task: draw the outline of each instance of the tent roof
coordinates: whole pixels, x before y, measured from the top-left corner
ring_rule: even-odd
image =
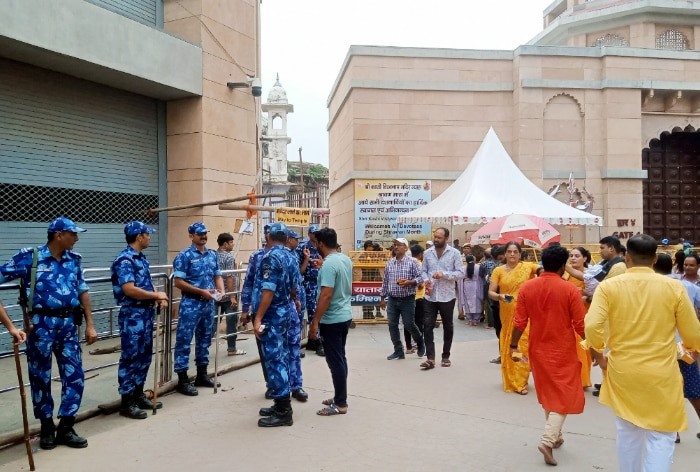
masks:
[[[398,217],[398,222],[415,222],[428,221],[433,223],[474,224],[483,224],[502,216],[513,214],[521,214],[537,216],[554,225],[603,225],[602,217],[576,209],[555,199],[532,183],[520,170],[511,159],[494,130],[490,128],[480,147],[466,169],[455,182],[440,195],[428,204]]]

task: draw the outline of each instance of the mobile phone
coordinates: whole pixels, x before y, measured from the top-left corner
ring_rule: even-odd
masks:
[[[508,294],[506,294],[505,296],[504,294],[504,299],[507,303],[511,303],[513,300],[513,296]]]

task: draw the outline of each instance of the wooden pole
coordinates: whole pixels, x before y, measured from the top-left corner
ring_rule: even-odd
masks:
[[[27,407],[26,404],[26,394],[20,361],[19,345],[16,341],[13,345],[15,361],[19,385],[21,400],[21,405],[24,433],[24,440],[30,468],[30,472],[35,470],[32,450],[30,442]]]
[[[255,205],[228,203],[218,205],[220,210],[241,210],[264,211],[274,211],[280,207],[269,206]],[[311,215],[325,215],[330,213],[330,209],[326,208],[311,208]]]
[[[148,216],[160,212],[171,211],[217,205],[234,202],[248,200],[250,196],[246,195],[247,196],[236,197],[212,201],[175,206],[158,208],[148,209],[146,212]],[[272,194],[259,194],[253,195],[258,198],[271,197],[283,197],[287,195],[284,193],[276,193]]]

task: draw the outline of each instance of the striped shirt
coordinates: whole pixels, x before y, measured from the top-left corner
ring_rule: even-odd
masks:
[[[425,251],[422,268],[422,274],[423,280],[433,283],[430,295],[426,294],[426,300],[432,302],[447,302],[457,298],[455,279],[456,280],[464,277],[463,266],[460,253],[453,247],[446,245],[442,255],[439,259],[435,247],[432,247]],[[436,272],[442,272],[442,278],[434,280],[433,276]]]
[[[408,256],[404,256],[401,260],[397,260],[395,257],[389,260],[386,264],[382,288],[380,294],[381,298],[386,298],[387,295],[397,298],[401,298],[415,295],[417,286],[413,285],[400,286],[396,283],[399,279],[414,280],[418,286],[422,281],[421,270],[417,261],[412,257]]]

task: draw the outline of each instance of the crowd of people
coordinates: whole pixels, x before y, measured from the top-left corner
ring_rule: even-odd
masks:
[[[562,426],[567,415],[584,412],[584,389],[591,386],[591,366],[600,366],[604,376],[593,393],[616,414],[618,460],[622,471],[669,471],[678,432],[688,427],[682,398],[688,398],[700,418],[700,375],[697,360],[700,349],[700,255],[685,247],[670,258],[652,237],[642,234],[629,238],[626,249],[613,235],[600,239],[600,263],[593,265],[590,252],[582,246],[567,250],[555,242],[542,251],[540,263],[522,261],[523,249],[516,241],[482,250],[467,244],[458,249],[448,243],[450,230],[438,227],[426,248],[400,237],[393,240],[392,256],[385,264],[380,295],[380,309],[386,309],[392,351],[386,359],[396,361],[416,352],[424,371],[437,367],[434,333],[439,317],[444,331],[439,366],[450,368],[455,309],[470,327],[482,322],[494,328],[499,341],[499,356],[491,362],[500,364],[504,392],[528,395],[530,372],[547,421],[538,448],[547,464],[556,465],[554,450],[563,445]],[[228,355],[246,355],[236,344],[237,324],[252,321],[266,386],[265,396],[275,404],[259,409],[259,427],[292,426],[292,399],[307,402],[301,368],[301,325],[306,311],[310,349],[325,357],[334,384],[334,397],[323,400],[317,415],[332,416],[348,413],[346,340],[351,322],[352,261],[340,252],[335,230],[311,225],[305,239],[282,223],[266,224],[264,246],[250,256],[239,302],[233,278],[233,236],[224,232],[217,238],[218,252],[207,248],[208,230],[201,221],[187,227],[191,244],[176,256],[173,263],[174,284],[182,293],[174,354],[178,393],[197,396],[197,387],[213,388],[215,382],[207,375],[208,357],[217,312],[227,320]],[[61,444],[76,448],[87,447],[87,440],[74,431],[75,416],[81,404],[84,382],[77,327],[85,320],[85,338],[89,345],[97,339],[87,285],[82,276],[81,257],[72,250],[84,230],[62,216],[49,224],[45,246],[22,249],[0,268],[0,283],[19,278],[30,323],[22,330],[16,328],[0,305],[0,319],[18,344],[25,342],[35,418],[41,421],[40,446],[47,450]],[[145,396],[144,385],[151,362],[155,309],[168,305],[168,294],[155,289],[144,252],[154,230],[138,220],[124,226],[126,248],[117,255],[111,267],[114,297],[120,308],[119,323],[122,346],[117,379],[123,417],[146,419],[146,410],[163,407]],[[52,355],[56,356],[63,386],[56,427],[50,384]],[[195,340],[195,382],[189,377],[190,345]]]

